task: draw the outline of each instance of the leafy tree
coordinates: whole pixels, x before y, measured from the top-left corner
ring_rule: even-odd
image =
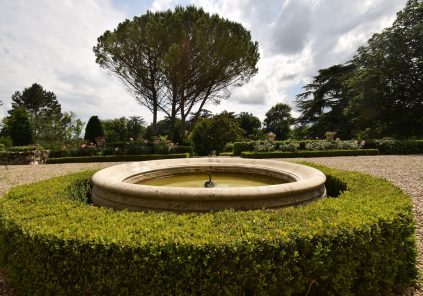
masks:
[[[294,121],[291,115],[291,108],[287,104],[279,103],[274,106],[266,113],[264,121],[264,128],[266,132],[273,132],[278,140],[283,140],[288,138],[291,129],[290,127],[294,122]]]
[[[144,15],[121,23],[113,32],[107,31],[98,38],[98,43],[94,48],[97,63],[114,73],[122,80],[129,92],[135,96],[140,103],[148,107],[153,113],[152,135],[157,134],[157,111],[162,110],[171,120],[170,135],[172,139],[176,124],[176,119],[179,114],[181,122],[179,133],[185,139],[185,134],[187,117],[191,112],[195,112],[194,123],[199,116],[201,111],[208,102],[218,103],[229,96],[228,89],[232,86],[240,86],[258,71],[256,67],[259,56],[257,43],[252,42],[250,33],[239,24],[222,18],[217,15],[210,15],[202,10],[193,6],[181,7],[163,12],[148,12]]]
[[[95,143],[96,141],[95,139],[98,137],[102,137],[104,136],[104,132],[103,127],[100,120],[99,120],[98,116],[91,116],[87,124],[85,131],[84,140],[86,140]]]
[[[353,60],[356,70],[350,81],[351,94],[353,98],[349,106],[348,113],[352,118],[355,130],[360,131],[369,137],[379,137],[390,136],[400,138],[423,136],[423,11],[423,0],[409,0],[405,8],[397,14],[397,18],[391,27],[385,29],[382,33],[373,35],[366,46],[359,48],[357,54]]]
[[[153,122],[152,127],[154,135],[158,134],[156,128],[158,111],[162,93],[162,74],[159,68],[164,49],[160,46],[160,41],[164,33],[162,26],[162,15],[148,11],[146,14],[139,17],[134,17],[132,21],[126,20],[118,25],[118,26],[113,32],[107,31],[97,39],[98,43],[93,49],[96,56],[96,61],[99,65],[115,74],[123,83],[128,92],[142,105],[148,108],[153,113]]]
[[[354,74],[354,65],[350,64],[344,65],[337,65],[324,69],[320,69],[317,76],[314,77],[312,82],[303,87],[305,91],[297,96],[296,100],[297,106],[301,114],[297,121],[300,126],[296,131],[308,132],[304,136],[313,138],[318,137],[322,138],[327,131],[335,131],[340,138],[351,138],[351,120],[345,115],[345,111],[350,101],[348,94],[347,80]]]
[[[144,120],[140,117],[133,116],[128,118],[124,117],[117,118],[108,120],[103,120],[102,124],[104,128],[104,132],[106,139],[106,141],[110,143],[123,141],[127,141],[131,138],[136,139],[140,138],[145,128],[144,125],[145,124]]]
[[[127,127],[127,120],[124,116],[119,118],[111,119],[102,121],[102,125],[104,130],[104,134],[107,142],[109,143],[125,141],[128,141],[129,137]]]
[[[56,95],[52,92],[44,90],[42,86],[34,82],[31,87],[25,89],[21,92],[17,91],[12,96],[12,110],[19,108],[24,108],[28,112],[32,127],[33,127],[33,132],[34,138],[37,143],[49,142],[60,137],[59,133],[61,132],[60,128],[62,115],[61,111],[61,107],[57,100]]]
[[[211,118],[201,118],[194,127],[191,136],[191,140],[193,143],[195,152],[199,155],[209,155],[215,152],[218,154],[223,151],[226,144],[232,142],[240,140],[242,136],[243,132],[234,116],[227,112],[223,112],[220,114],[216,115]]]
[[[254,139],[257,138],[261,124],[261,122],[259,118],[250,113],[246,112],[241,112],[240,114],[236,116],[236,118],[241,128],[244,130],[247,137]]]
[[[11,137],[13,142],[13,146],[23,146],[28,145],[34,143],[32,129],[28,114],[25,108],[15,108],[11,113],[11,115],[8,121],[9,131]]]
[[[63,138],[64,142],[70,142],[78,140],[81,138],[82,131],[84,124],[81,120],[77,118],[76,114],[74,112],[70,111],[71,112],[64,112],[63,115],[61,122],[62,122]]]
[[[174,143],[182,144],[185,142],[180,138],[179,133],[173,134],[173,138],[170,137],[171,133],[172,125],[175,125],[176,128],[179,128],[180,124],[180,120],[178,119],[177,118],[175,123],[172,123],[172,121],[169,117],[165,117],[164,119],[158,121],[157,124],[157,134],[160,136],[167,136],[170,140],[171,138]],[[154,137],[152,131],[152,125],[149,125],[146,130],[145,137],[150,140],[153,140]]]
[[[145,131],[145,121],[142,117],[138,116],[131,116],[127,121],[126,126],[127,124],[128,136],[130,138],[136,139],[141,138]]]
[[[173,31],[171,35],[173,39],[164,60],[165,76],[165,84],[172,95],[166,98],[174,114],[179,112],[181,121],[180,134],[183,139],[185,134],[187,117],[192,111],[195,115],[194,123],[199,116],[201,111],[208,102],[217,103],[229,96],[229,87],[234,86],[240,86],[249,80],[257,71],[256,65],[259,58],[258,44],[251,41],[251,35],[242,25],[221,18],[217,15],[210,15],[202,10],[194,7],[182,8],[178,7],[172,15],[171,26]],[[169,117],[172,118],[172,111]]]

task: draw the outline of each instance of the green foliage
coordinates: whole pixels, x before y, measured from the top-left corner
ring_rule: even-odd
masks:
[[[277,140],[283,140],[289,138],[290,130],[291,130],[290,125],[294,123],[294,121],[291,115],[291,108],[287,104],[279,103],[274,106],[266,113],[266,117],[263,123],[265,132],[271,132],[275,134]]]
[[[296,131],[303,133],[302,137],[316,138],[315,137],[323,138],[327,132],[334,131],[340,138],[347,139],[351,138],[351,130],[352,126],[350,118],[345,117],[345,110],[350,100],[346,81],[352,76],[355,69],[353,64],[349,63],[345,65],[337,65],[324,69],[320,69],[317,76],[314,77],[312,82],[304,86],[304,92],[296,96],[296,103],[301,114],[297,121],[301,128]]]
[[[199,155],[210,155],[214,152],[218,154],[224,150],[226,144],[233,141],[241,138],[243,132],[235,118],[230,114],[226,112],[222,112],[221,114],[215,115],[211,118],[204,118],[197,122],[193,129],[191,136],[191,140],[194,146],[194,151]]]
[[[240,126],[245,132],[245,134],[248,138],[253,139],[257,139],[259,136],[260,132],[261,122],[259,118],[250,113],[246,112],[242,112],[236,116],[237,121],[238,121]]]
[[[183,143],[183,140],[178,132],[175,132],[175,129],[179,131],[181,124],[181,120],[177,119],[173,122],[174,126],[172,131],[172,119],[167,117],[157,122],[157,135],[162,136],[168,136],[170,140],[171,140],[175,143],[179,144]],[[145,138],[149,140],[153,140],[155,137],[153,134],[153,125],[152,124],[147,127],[147,129],[146,127]]]
[[[0,144],[4,146],[5,148],[10,147],[13,145],[13,142],[11,138],[9,137],[0,137]]]
[[[256,65],[259,58],[258,44],[251,41],[251,34],[242,25],[205,12],[200,8],[189,6],[187,7],[176,7],[174,11],[151,12],[120,23],[113,32],[107,31],[98,38],[98,44],[93,48],[97,63],[118,76],[123,82],[130,93],[153,113],[152,136],[157,136],[157,114],[159,110],[165,112],[172,121],[170,138],[174,140],[177,115],[181,121],[178,132],[181,139],[185,141],[185,134],[187,118],[192,112],[197,119],[205,104],[210,102],[217,103],[228,97],[230,87],[243,85],[258,71]]]
[[[393,25],[380,33],[375,35],[369,40],[367,45],[360,48],[353,60],[356,70],[349,85],[353,97],[348,110],[356,130],[360,130],[365,138],[377,138],[389,136],[399,138],[419,137],[423,136],[423,82],[423,28],[423,2],[419,0],[409,0],[405,8],[399,12]]]
[[[62,116],[60,103],[58,101],[56,95],[52,92],[44,90],[42,86],[34,82],[30,87],[26,88],[21,92],[17,91],[12,96],[12,112],[18,108],[24,108],[28,113],[33,131],[33,136],[36,143],[42,143],[54,141],[62,136],[61,121]]]
[[[233,152],[234,143],[233,145],[233,143],[230,143],[226,144],[223,151],[226,152]]]
[[[365,141],[364,148],[369,148],[378,149],[381,154],[423,154],[423,140],[403,140],[383,139],[378,140],[369,140]]]
[[[252,151],[259,152],[270,152],[274,151],[291,152],[303,150],[350,150],[359,149],[364,147],[364,141],[352,140],[342,141],[338,140],[334,141],[318,140],[288,140],[286,141],[277,141],[273,142],[265,141],[236,142],[234,145],[233,151],[235,155],[240,156],[242,152]],[[377,148],[375,147],[366,147],[364,148]]]
[[[287,152],[278,151],[266,152],[242,152],[241,155],[244,158],[285,158],[308,157],[320,157],[343,156],[348,156],[371,155],[378,155],[379,151],[376,149],[359,149],[355,150],[324,150],[318,151],[320,150],[309,151],[303,150],[305,151]]]
[[[259,294],[276,295],[306,294],[319,295],[387,295],[400,292],[416,279],[416,250],[411,199],[395,186],[384,180],[357,173],[341,171],[318,166],[331,179],[347,185],[337,198],[327,198],[301,206],[273,210],[239,211],[230,210],[200,214],[186,214],[116,211],[91,206],[68,198],[66,190],[71,184],[89,179],[93,172],[84,172],[14,188],[0,200],[0,265],[20,295],[47,295],[141,295],[145,294],[166,295],[206,294],[227,295]],[[332,180],[326,184],[329,192],[335,192],[334,184]]]
[[[96,156],[70,157],[54,158],[47,159],[46,164],[70,163],[79,163],[102,162],[112,162],[135,161],[139,161],[161,159],[184,158],[189,158],[189,153],[180,153],[176,154],[159,154],[137,155],[118,155]]]
[[[220,156],[234,156],[233,152],[223,152],[218,155]]]
[[[104,132],[102,124],[98,117],[99,116],[91,116],[87,124],[85,131],[84,139],[93,143],[96,143],[96,138],[98,137],[102,137],[104,136]]]
[[[14,146],[9,148],[9,151],[14,152],[32,151],[38,150],[39,151],[43,151],[46,149],[42,146],[38,145],[32,145],[28,146]]]
[[[240,156],[243,151],[254,151],[254,147],[256,143],[255,141],[251,141],[249,142],[235,142],[233,145],[233,152],[235,156]]]
[[[69,143],[80,140],[81,138],[82,130],[85,123],[78,119],[75,112],[70,111],[72,112],[64,112],[61,120],[62,126],[63,131],[62,131],[64,143]]]
[[[82,147],[76,148],[54,149],[49,151],[49,157],[52,158],[70,157],[89,156],[123,155],[134,155],[157,154],[164,154],[187,153],[192,154],[193,150],[192,146],[178,146],[166,141],[147,142],[133,141],[128,142],[106,143],[105,147],[93,146],[93,147],[82,145]]]
[[[104,129],[104,134],[106,139],[106,143],[111,143],[123,141],[127,141],[131,138],[134,140],[141,138],[145,130],[145,122],[142,117],[133,116],[128,118],[124,117],[107,120],[102,120],[102,125]]]
[[[69,186],[65,188],[64,195],[70,199],[72,200],[81,202],[86,204],[91,203],[91,191],[93,187],[93,184],[90,178],[86,179],[79,179],[75,180],[69,184]]]
[[[423,2],[419,0],[409,0],[403,10],[398,13],[395,21],[392,26],[385,29],[368,40],[367,45],[360,47],[352,60],[343,65],[336,65],[319,71],[318,75],[314,77],[313,81],[304,87],[304,92],[297,96],[297,105],[301,113],[297,121],[299,125],[295,133],[297,137],[306,138],[323,137],[325,132],[332,131],[336,132],[338,137],[345,139],[356,137],[367,139],[387,137],[394,137],[398,139],[418,138],[423,136],[423,77],[423,11]]]
[[[21,146],[28,145],[34,143],[32,128],[28,115],[27,111],[23,108],[17,108],[12,111],[10,118],[8,122],[9,126],[9,132],[14,146]]]

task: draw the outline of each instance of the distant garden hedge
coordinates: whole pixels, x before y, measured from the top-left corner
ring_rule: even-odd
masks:
[[[416,280],[416,263],[415,228],[410,197],[389,182],[366,175],[316,166],[328,176],[328,192],[344,190],[337,198],[327,198],[301,206],[274,210],[236,211],[231,210],[201,214],[185,214],[117,211],[95,207],[81,201],[74,195],[85,194],[88,180],[94,172],[83,172],[14,188],[0,200],[0,266],[21,295],[154,295],[203,295],[207,294],[246,295],[262,294],[271,295],[307,294],[312,295],[385,295],[401,291]],[[70,190],[75,184],[79,184],[77,190]]]
[[[163,143],[156,144],[151,142],[146,143],[140,142],[119,142],[115,143],[110,143],[103,147],[96,146],[92,147],[88,146],[83,148],[81,147],[77,148],[55,149],[49,151],[49,157],[52,158],[74,157],[91,156],[98,156],[121,155],[136,155],[159,154],[167,154],[188,153],[193,154],[193,148],[190,146],[176,146]]]
[[[52,158],[47,159],[46,164],[72,163],[79,163],[102,162],[110,162],[133,161],[142,161],[149,160],[166,159],[181,158],[185,158],[189,157],[189,153],[180,153],[176,154],[159,154],[137,155],[119,155],[97,156],[74,157]]]
[[[279,151],[269,152],[242,152],[242,158],[255,158],[259,159],[264,158],[284,158],[307,157],[316,157],[339,156],[349,156],[372,155],[378,155],[379,151],[376,149],[358,149],[356,150],[334,150],[312,151],[306,151],[284,152]]]
[[[381,140],[369,140],[364,143],[364,148],[379,149],[380,154],[418,154],[423,154],[423,140],[399,140],[383,139]]]
[[[380,154],[423,154],[423,140],[403,140],[383,139],[355,141],[356,140],[340,141],[314,140],[294,140],[269,142],[265,141],[261,141],[261,142],[266,143],[272,151],[261,151],[256,149],[265,147],[260,147],[260,141],[237,142],[233,143],[233,151],[234,155],[240,156],[242,152],[271,152],[275,151],[284,152],[310,151],[329,150],[346,150],[367,149],[378,149]],[[228,148],[225,152],[230,152],[229,150],[230,146]],[[354,147],[356,142],[358,147]]]

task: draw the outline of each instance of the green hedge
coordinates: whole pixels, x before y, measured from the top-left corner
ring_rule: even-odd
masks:
[[[24,295],[175,295],[200,294],[231,295],[256,294],[279,295],[299,294],[322,295],[384,295],[401,291],[416,279],[416,265],[415,229],[410,198],[389,182],[362,174],[317,167],[329,176],[328,192],[344,190],[338,198],[327,198],[301,206],[275,210],[237,211],[230,210],[201,214],[186,214],[116,211],[95,207],[77,200],[83,189],[74,190],[76,197],[69,196],[69,187],[76,183],[85,184],[93,172],[78,173],[12,189],[0,202],[0,264],[18,293]]]
[[[218,155],[220,156],[233,156],[235,155],[231,152],[223,152]]]
[[[116,143],[109,143],[102,147],[95,147],[56,149],[49,150],[49,157],[54,158],[72,157],[93,156],[125,155],[136,155],[159,154],[167,154],[188,153],[193,154],[193,150],[192,146],[170,146],[166,144],[155,144],[150,142],[146,143],[140,142],[120,142]]]
[[[254,147],[256,144],[256,142],[255,141],[252,141],[248,142],[234,142],[233,145],[233,151],[234,155],[239,156],[241,156],[241,153],[245,151],[254,151]]]
[[[364,148],[369,148],[378,149],[381,154],[423,154],[423,140],[393,140],[387,139],[385,140],[367,140],[365,143]]]
[[[76,157],[51,158],[46,161],[47,164],[72,163],[78,163],[101,162],[110,162],[133,161],[140,161],[149,160],[164,159],[181,158],[185,158],[189,157],[189,153],[180,153],[176,154],[160,154],[138,155],[118,155],[98,156]]]
[[[312,151],[307,151],[285,152],[276,151],[274,152],[242,152],[242,157],[245,158],[284,158],[307,157],[319,157],[342,156],[348,156],[371,155],[378,155],[379,153],[377,149],[359,149],[357,150],[334,150]]]

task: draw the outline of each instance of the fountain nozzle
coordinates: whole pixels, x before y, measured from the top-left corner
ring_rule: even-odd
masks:
[[[209,174],[209,180],[204,183],[204,187],[207,188],[211,188],[215,187],[215,185],[213,181],[212,182],[211,173],[211,167],[209,167],[209,171],[208,176]]]

